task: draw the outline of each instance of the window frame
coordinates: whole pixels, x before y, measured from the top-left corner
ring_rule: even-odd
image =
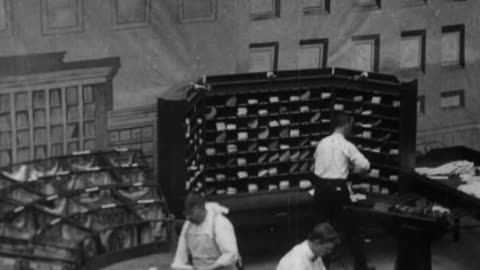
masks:
[[[417,108],[417,115],[425,115],[426,113],[426,99],[425,95],[421,95],[417,97],[417,107],[419,102],[420,104],[420,113]]]
[[[454,33],[458,32],[459,36],[459,58],[458,63],[444,63],[442,57],[442,55],[440,60],[442,68],[464,68],[465,66],[465,25],[463,24],[459,24],[455,25],[452,25],[442,26],[441,32],[442,34],[442,39],[444,34]],[[443,44],[441,41],[441,56],[443,53]]]
[[[151,0],[145,0],[145,4],[146,20],[142,22],[131,22],[123,23],[118,21],[117,6],[117,1],[119,0],[111,0],[111,22],[115,30],[123,30],[127,29],[138,28],[147,27],[151,25]]]
[[[264,20],[276,18],[280,18],[281,14],[281,0],[271,0],[273,5],[273,9],[269,11],[265,12],[255,12],[251,10],[252,1],[256,1],[254,0],[249,0],[249,13],[250,19],[251,21]]]
[[[359,0],[353,0],[353,2],[352,4],[354,8],[364,10],[380,10],[382,6],[382,4],[381,0],[371,0],[371,3],[360,3]]]
[[[55,28],[48,25],[48,0],[41,0],[42,18],[41,22],[42,28],[42,35],[56,35],[74,33],[80,33],[84,31],[84,16],[83,7],[84,5],[83,0],[74,0],[76,3],[76,13],[78,20],[77,25],[68,27],[61,27]]]
[[[402,4],[404,7],[421,6],[426,5],[428,2],[428,0],[402,0]]]
[[[401,39],[408,38],[419,38],[420,40],[420,55],[419,57],[420,65],[419,67],[407,68],[402,68],[400,62],[400,68],[402,72],[414,72],[419,71],[423,73],[427,72],[426,71],[426,30],[422,29],[423,30],[416,30],[402,31],[401,34]]]
[[[303,4],[303,0],[302,0],[301,5],[302,3],[302,8],[304,16],[305,15],[320,15],[329,14],[330,12],[331,3],[330,0],[320,0],[324,3],[323,4],[322,6],[312,7],[304,7]]]
[[[458,89],[460,90],[455,90],[445,91],[440,93],[440,106],[442,110],[447,110],[464,109],[466,104],[465,103],[465,93],[464,89]],[[453,97],[454,96],[459,96],[459,103],[461,103],[457,106],[450,106],[446,107],[442,106],[442,99],[445,98],[449,97]]]
[[[178,18],[180,23],[183,24],[193,23],[204,22],[212,22],[216,21],[217,17],[218,1],[216,0],[209,0],[212,4],[213,9],[211,15],[207,17],[191,18],[189,19],[184,17],[184,5],[185,7],[184,1],[186,0],[177,0],[178,8],[177,6],[178,12]]]
[[[368,72],[379,72],[380,58],[380,35],[378,34],[370,34],[368,35],[362,35],[352,36],[351,40],[352,40],[353,45],[360,43],[371,43],[373,46],[373,62],[372,64],[373,66],[372,70]]]
[[[316,44],[319,48],[321,45],[322,54],[322,58],[319,64],[319,68],[325,68],[327,67],[328,59],[328,39],[324,38],[322,39],[312,39],[302,40],[299,42],[300,46],[300,50],[305,46],[309,46],[314,47]]]
[[[270,48],[268,49],[273,49],[273,57],[272,70],[269,70],[274,72],[278,70],[278,66],[279,46],[279,42],[265,42],[261,43],[251,43],[249,46],[249,60],[250,58],[250,54],[252,50],[259,49],[265,49]],[[248,63],[248,68],[250,65],[250,63]],[[264,72],[268,72],[270,71],[266,71]],[[247,71],[250,72],[250,70]]]
[[[13,21],[12,4],[11,0],[4,0],[5,7],[4,5],[5,13],[5,27],[4,29],[0,29],[0,38],[5,37],[11,36],[13,32],[12,30]]]

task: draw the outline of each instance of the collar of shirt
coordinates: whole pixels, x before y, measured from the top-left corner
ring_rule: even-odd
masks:
[[[224,207],[217,203],[210,203],[210,202],[205,204],[205,208],[207,213],[205,218],[203,222],[200,224],[196,224],[190,223],[194,227],[203,227],[210,228],[212,223],[213,221],[214,223],[214,216],[218,214],[226,214],[230,211],[229,210],[228,208]]]
[[[335,131],[332,133],[332,136],[343,138],[344,138],[344,136],[341,132]]]
[[[309,244],[308,240],[304,242],[304,246],[305,252],[306,257],[312,262],[313,262],[318,258],[313,252]]]

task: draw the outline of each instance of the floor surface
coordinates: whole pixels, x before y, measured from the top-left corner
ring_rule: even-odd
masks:
[[[448,235],[434,242],[432,247],[433,259],[433,270],[475,270],[480,269],[480,228],[471,228],[462,231],[460,242],[453,242],[452,235]],[[396,242],[390,237],[386,236],[374,240],[367,245],[367,253],[373,266],[378,270],[394,270],[395,248]],[[139,258],[135,260],[121,263],[109,267],[104,270],[167,270],[174,254],[160,254]],[[275,269],[276,265],[282,254],[274,254],[242,254],[245,258],[245,270],[268,270]],[[331,269],[342,270],[351,270],[351,260],[347,253],[341,250],[342,258],[343,263],[339,262],[332,265]]]

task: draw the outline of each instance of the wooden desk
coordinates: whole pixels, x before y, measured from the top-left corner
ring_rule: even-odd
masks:
[[[360,207],[354,205],[346,207],[346,211],[351,211],[359,217],[362,223],[365,222],[370,223],[373,221],[386,227],[394,234],[397,240],[396,270],[432,270],[431,251],[431,242],[437,237],[447,232],[450,226],[448,222],[434,218],[412,214],[395,213],[388,210],[398,202],[398,201],[391,197],[382,198],[374,197],[374,206],[370,208]]]

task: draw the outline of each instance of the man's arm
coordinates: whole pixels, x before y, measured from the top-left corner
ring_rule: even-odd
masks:
[[[175,254],[174,260],[171,266],[173,269],[181,267],[184,267],[190,264],[188,257],[188,252],[186,242],[186,231],[188,226],[188,222],[184,222],[186,223],[183,225],[181,233],[178,240],[176,253]]]
[[[353,144],[349,143],[347,147],[347,152],[346,154],[350,162],[353,166],[353,172],[356,173],[362,173],[367,172],[370,168],[370,163],[365,157]]]
[[[235,234],[233,226],[231,222],[227,218],[221,215],[214,220],[215,224],[215,240],[222,255],[216,260],[214,269],[219,267],[226,266],[234,265],[238,261],[239,257],[237,243]]]
[[[308,269],[308,266],[303,263],[305,262],[302,262],[302,258],[298,257],[291,257],[293,256],[286,258],[282,258],[282,259],[278,265],[277,264],[276,270],[293,270],[300,269],[298,270],[304,269]],[[319,269],[315,269],[313,270],[317,270]],[[322,269],[321,269],[319,270],[324,270]]]

